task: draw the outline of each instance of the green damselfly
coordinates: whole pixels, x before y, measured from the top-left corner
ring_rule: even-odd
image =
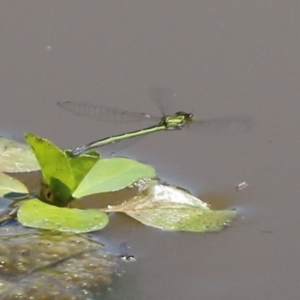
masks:
[[[114,108],[107,107],[95,104],[66,101],[64,102],[58,102],[57,104],[64,109],[77,115],[84,116],[94,119],[118,122],[134,122],[146,120],[156,122],[156,125],[148,127],[138,130],[97,140],[76,148],[71,152],[75,157],[89,150],[120,141],[160,131],[170,131],[179,130],[192,124],[200,131],[212,132],[231,133],[242,132],[248,129],[252,126],[252,119],[247,116],[240,116],[228,117],[205,120],[194,120],[194,115],[183,111],[179,111],[173,114],[165,114],[165,105],[159,105],[163,115],[162,117],[152,116],[148,114],[135,112],[131,112]],[[165,90],[156,89],[153,94],[165,94]]]

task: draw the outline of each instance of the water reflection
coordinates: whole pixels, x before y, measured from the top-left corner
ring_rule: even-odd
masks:
[[[127,242],[122,242],[120,245],[120,257],[123,261],[130,262],[134,262],[136,261],[136,257],[133,255],[128,254],[128,251],[130,247],[129,247]]]

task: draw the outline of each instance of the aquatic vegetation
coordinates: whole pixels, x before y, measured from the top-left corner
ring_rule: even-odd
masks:
[[[38,195],[30,195],[25,186],[19,181],[4,174],[0,174],[0,196],[5,197],[12,195],[27,195],[34,199],[19,201],[19,209],[16,215],[19,222],[25,226],[37,228],[80,233],[99,230],[103,228],[109,221],[107,213],[114,212],[122,212],[146,225],[166,230],[171,230],[201,232],[218,231],[231,222],[236,215],[235,211],[229,210],[214,211],[210,209],[206,203],[192,195],[187,191],[161,182],[157,179],[155,170],[150,166],[128,158],[117,158],[101,159],[99,153],[93,151],[79,156],[72,156],[68,150],[63,151],[50,141],[26,132],[25,137],[27,142],[31,147],[41,168],[42,176],[42,181]],[[125,188],[136,188],[137,192],[135,196],[119,205],[112,203],[105,207],[101,207],[101,193],[118,191]],[[72,201],[93,194],[98,194],[101,209],[93,209],[81,210],[68,207]]]
[[[140,180],[134,184],[139,188],[138,194],[130,200],[125,202],[120,205],[111,206],[103,210],[109,212],[122,212],[146,225],[165,230],[176,231],[209,232],[219,231],[225,226],[230,224],[237,214],[234,210],[211,210],[207,204],[183,189],[154,180]]]
[[[86,237],[68,233],[63,233],[47,231],[38,231],[20,226],[1,226],[0,231],[0,295],[1,299],[23,299],[74,300],[93,299],[93,296],[98,296],[103,294],[108,286],[112,281],[118,265],[118,258],[107,253],[102,245]]]
[[[0,299],[77,299],[95,299],[104,293],[119,268],[119,263],[123,258],[105,253],[102,245],[82,233],[102,230],[109,222],[109,214],[113,212],[123,213],[145,225],[168,231],[188,231],[200,233],[218,231],[230,224],[237,214],[232,210],[211,210],[208,205],[184,189],[170,185],[159,180],[153,167],[131,159],[119,157],[101,159],[99,152],[88,152],[75,157],[70,150],[62,150],[51,142],[31,133],[26,133],[25,138],[29,146],[0,137],[0,169],[4,173],[0,173],[0,221]],[[31,193],[21,181],[5,173],[31,172],[40,169],[42,179],[38,191]],[[124,190],[131,190],[132,196],[119,202],[102,203],[102,195]],[[74,208],[73,203],[84,202],[83,198],[92,194],[100,204],[95,208]],[[122,254],[126,261],[136,261],[132,257]],[[12,226],[6,221],[17,219]]]

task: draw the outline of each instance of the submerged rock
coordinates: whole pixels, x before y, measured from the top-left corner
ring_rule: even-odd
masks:
[[[21,226],[2,226],[0,229],[0,299],[21,299],[44,300],[70,300],[93,299],[95,295],[102,294],[110,283],[118,265],[116,257],[105,252],[103,245],[96,242],[86,236],[46,231],[41,231],[25,228]]]

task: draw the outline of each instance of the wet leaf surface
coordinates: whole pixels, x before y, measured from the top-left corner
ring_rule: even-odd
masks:
[[[108,159],[100,159],[94,166],[80,184],[73,194],[73,197],[78,198],[88,195],[93,194],[115,191],[120,190],[128,186],[134,182],[141,178],[154,177],[156,176],[155,169],[145,164],[130,159],[124,158],[112,158]]]
[[[172,186],[154,181],[145,182],[140,180],[140,191],[138,195],[120,205],[115,206],[111,206],[103,211],[110,212],[123,212],[144,224],[150,226],[165,230],[179,231],[210,232],[219,231],[225,226],[229,225],[236,216],[235,210],[211,210],[206,203],[202,201],[185,190]]]
[[[0,197],[2,197],[8,194],[13,193],[27,194],[28,192],[27,188],[23,183],[16,179],[11,177],[8,175],[1,173],[0,174]]]
[[[18,220],[22,225],[35,228],[55,230],[63,232],[83,233],[100,230],[108,224],[109,220],[107,214],[98,210],[94,209],[83,210],[79,209],[64,208],[58,207],[44,203],[37,199],[33,199],[22,203],[18,211]]]
[[[0,136],[0,172],[16,173],[17,172],[26,172],[35,171],[40,169],[39,165],[31,148],[26,144],[22,143]]]

